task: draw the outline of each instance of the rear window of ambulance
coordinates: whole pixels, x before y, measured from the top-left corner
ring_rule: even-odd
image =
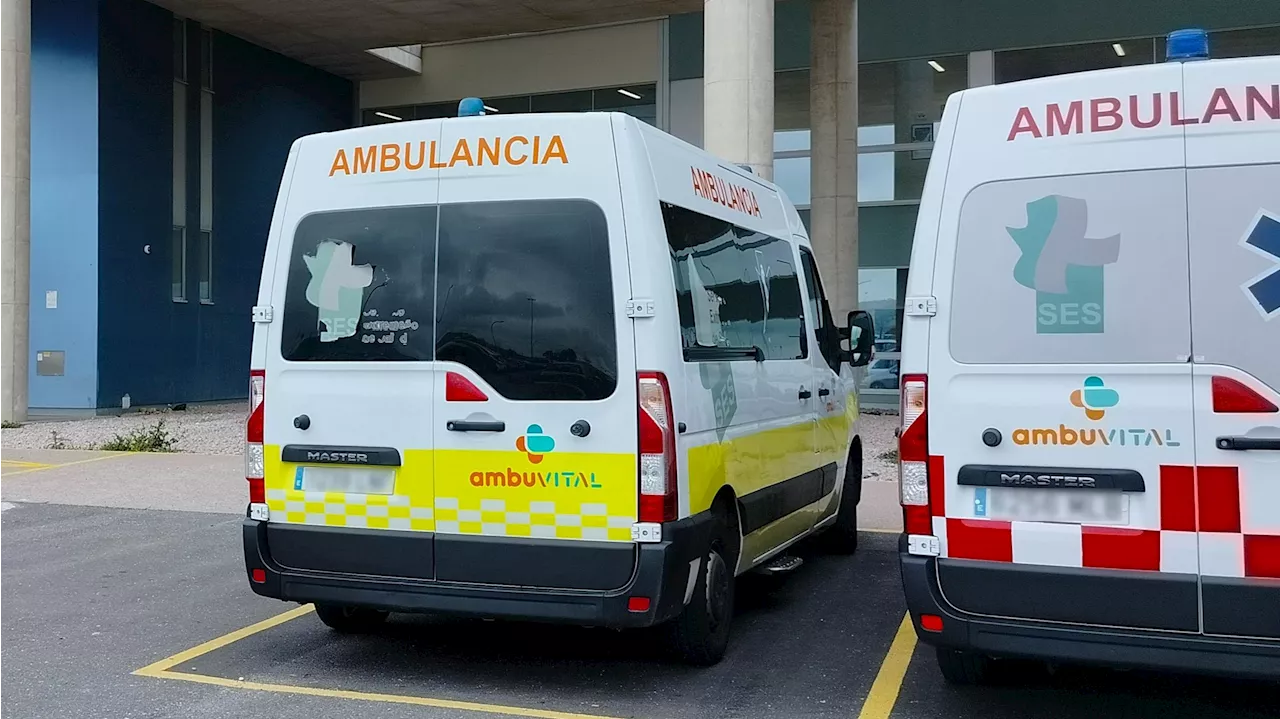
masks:
[[[281,353],[289,361],[453,361],[470,367],[504,397],[517,400],[592,400],[610,397],[617,384],[617,344],[607,225],[602,209],[587,200],[529,200],[355,210],[311,215],[298,224],[291,253],[282,328]]]
[[[281,356],[290,361],[411,361],[432,359],[435,256],[436,206],[361,209],[309,215],[299,223],[292,245],[282,324]]]
[[[436,359],[461,363],[474,370],[506,398],[518,400],[598,400],[611,396],[617,384],[617,341],[607,226],[602,209],[587,200],[536,200],[456,204],[442,207],[440,221]]]

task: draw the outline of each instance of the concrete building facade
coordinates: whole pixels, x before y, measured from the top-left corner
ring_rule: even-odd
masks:
[[[268,4],[242,0],[0,0],[3,4],[4,414],[107,411],[122,406],[237,399],[246,395],[249,317],[276,187],[289,145],[298,136],[357,125],[453,115],[461,96],[481,96],[492,112],[625,111],[777,182],[803,211],[836,312],[863,307],[877,316],[879,356],[863,380],[868,399],[895,402],[897,334],[914,222],[937,123],[947,96],[968,87],[1123,65],[1163,61],[1163,35],[1180,27],[1206,27],[1214,56],[1280,54],[1280,6],[1271,0],[1208,0],[1059,3],[856,0],[641,0],[603,5],[582,0],[531,0],[514,7],[496,0],[477,0],[465,7],[436,0],[283,0]]]

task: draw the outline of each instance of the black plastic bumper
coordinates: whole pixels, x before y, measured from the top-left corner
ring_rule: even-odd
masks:
[[[937,559],[908,554],[905,535],[900,540],[900,566],[907,605],[921,643],[1001,657],[1014,657],[1113,666],[1280,679],[1280,641],[1239,639],[1160,631],[1092,626],[1071,626],[1040,621],[996,618],[965,613],[952,606],[943,595],[938,582]],[[937,615],[944,621],[941,632],[926,631],[919,626],[921,614]],[[1017,586],[991,586],[991,592],[1018,593]]]
[[[710,517],[706,514],[662,525],[664,542],[622,545],[635,554],[630,577],[617,589],[585,589],[591,578],[570,579],[561,586],[523,586],[518,564],[529,566],[592,566],[591,543],[509,538],[475,538],[487,543],[487,559],[478,556],[476,569],[490,578],[492,583],[463,582],[408,576],[403,571],[390,576],[340,571],[322,571],[283,566],[271,552],[268,523],[247,519],[242,523],[246,570],[251,588],[259,595],[300,603],[320,602],[406,612],[423,612],[492,618],[504,618],[620,628],[653,626],[674,617],[683,609],[691,562],[709,547]],[[437,535],[379,530],[353,530],[356,535],[378,543],[382,556],[418,556],[429,550]],[[628,607],[631,596],[649,598],[649,609],[635,612]],[[596,551],[612,555],[600,564],[613,560],[620,547],[615,543]],[[510,567],[510,580],[502,581],[503,566]],[[254,570],[262,570],[264,581],[253,581]],[[509,560],[512,556],[519,557],[519,564]]]

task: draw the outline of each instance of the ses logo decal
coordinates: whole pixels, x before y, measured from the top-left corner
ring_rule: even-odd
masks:
[[[1021,228],[1005,228],[1022,253],[1013,270],[1015,281],[1035,292],[1037,334],[1097,334],[1105,331],[1104,268],[1118,260],[1120,248],[1120,235],[1101,238],[1087,238],[1088,210],[1085,200],[1051,194],[1027,204],[1027,225]]]
[[[1015,445],[1088,446],[1140,446],[1177,447],[1181,445],[1169,428],[1075,427],[1060,423],[1057,428],[1019,428],[1012,431],[1012,438]],[[1117,390],[1107,387],[1103,379],[1096,376],[1089,376],[1084,379],[1080,387],[1069,393],[1070,404],[1083,410],[1085,417],[1092,422],[1100,422],[1106,415],[1106,411],[1119,405],[1121,397]]]

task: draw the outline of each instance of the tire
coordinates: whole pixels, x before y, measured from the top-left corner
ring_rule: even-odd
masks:
[[[734,524],[726,520],[722,512],[718,514],[711,545],[704,554],[691,601],[668,626],[670,640],[675,654],[685,663],[697,666],[713,666],[722,659],[727,649],[734,607],[736,558],[732,548],[736,546],[736,537],[729,534],[736,531]]]
[[[823,539],[828,551],[835,554],[852,554],[856,552],[858,545],[857,516],[857,506],[860,499],[861,467],[861,457],[854,458],[852,450],[847,466],[836,519],[832,525],[824,534]],[[857,481],[859,485],[851,485],[851,481]]]
[[[938,666],[945,680],[950,684],[964,686],[978,685],[988,683],[992,677],[992,660],[986,656],[969,652],[938,647],[936,651]]]
[[[316,614],[324,624],[338,632],[355,634],[369,632],[377,628],[385,622],[390,613],[384,611],[365,608],[330,604],[316,604]]]

